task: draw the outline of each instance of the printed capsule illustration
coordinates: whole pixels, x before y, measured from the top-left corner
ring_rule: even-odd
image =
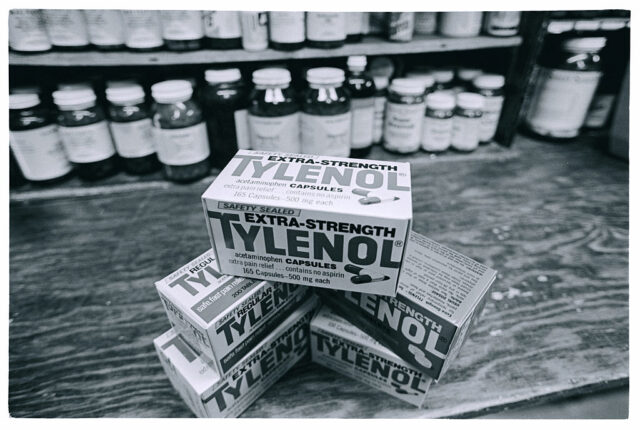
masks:
[[[351,277],[351,282],[355,284],[361,284],[368,283],[385,281],[390,279],[388,276],[369,271],[361,267],[352,264],[345,265],[345,271],[356,275]]]
[[[392,195],[381,195],[373,193],[369,190],[358,188],[354,188],[352,191],[353,194],[363,196],[359,201],[360,204],[365,205],[376,204],[393,201],[399,200],[399,197]]]

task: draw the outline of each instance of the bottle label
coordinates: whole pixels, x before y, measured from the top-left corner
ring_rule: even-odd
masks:
[[[241,37],[241,27],[238,12],[234,11],[208,11],[204,13],[204,25],[205,35],[210,38],[223,39],[232,39]]]
[[[107,159],[114,155],[115,150],[106,120],[89,125],[74,127],[69,127],[59,126],[59,133],[66,153],[70,161],[77,163],[88,163],[95,162]]]
[[[482,117],[480,135],[480,141],[487,142],[494,138],[497,128],[504,100],[504,96],[490,96],[492,97],[484,96],[484,103],[485,101]]]
[[[350,152],[350,142],[351,112],[341,114],[325,116],[315,115],[304,113],[301,114],[301,121],[302,153],[308,154],[329,156],[348,157]]]
[[[616,96],[615,94],[596,94],[594,98],[585,120],[585,126],[593,128],[602,128],[606,123],[612,110]]]
[[[355,98],[351,100],[352,122],[351,120],[351,148],[357,149],[369,147],[373,141],[373,133],[375,113],[375,106],[374,97],[359,99]]]
[[[242,41],[242,45],[245,50],[265,50],[268,46],[268,12],[241,12]]]
[[[175,166],[181,166],[193,164],[203,161],[210,155],[210,149],[206,131],[206,124],[203,122],[193,126],[177,129],[165,129],[153,127],[158,158],[163,164]]]
[[[135,158],[147,156],[155,152],[152,120],[148,118],[125,123],[119,122],[111,122],[110,126],[116,149],[119,155],[125,158]]]
[[[158,47],[163,45],[161,27],[157,11],[131,10],[123,11],[126,31],[126,46],[130,48],[146,49]]]
[[[307,18],[306,22],[307,26],[307,39],[314,41],[338,41],[345,40],[346,36],[346,25],[345,14],[342,12],[307,12]]]
[[[436,118],[425,116],[423,121],[423,125],[421,145],[424,150],[434,152],[447,150],[451,143],[453,124],[453,117],[447,118]]]
[[[297,43],[304,42],[305,38],[305,17],[304,12],[269,12],[269,22],[270,40],[277,43]]]
[[[90,42],[95,45],[99,46],[120,45],[124,44],[124,25],[121,13],[117,10],[85,10],[85,14],[87,21]]]
[[[415,32],[419,34],[431,34],[435,33],[437,26],[437,12],[415,12],[415,22],[414,24],[415,28]]]
[[[251,149],[249,128],[248,111],[245,109],[234,111],[234,118],[236,134],[237,145],[238,149]]]
[[[575,136],[582,125],[601,76],[601,71],[573,71],[545,68],[540,68],[533,92],[533,97],[526,117],[528,125],[533,129],[544,134],[548,133],[560,137],[564,136],[568,137]]]
[[[345,12],[346,16],[346,35],[358,35],[363,33],[363,12]]]
[[[412,152],[419,149],[421,137],[423,120],[426,106],[424,102],[419,104],[404,104],[387,102],[384,131],[384,140],[385,146],[391,150],[399,152]]]
[[[174,10],[172,11],[161,11],[162,27],[163,38],[167,40],[196,40],[201,39],[204,35],[203,22],[201,12],[196,10]]]
[[[248,114],[249,121],[250,141],[251,149],[255,150],[274,151],[296,153],[300,153],[299,113],[292,114],[278,117],[262,117]]]
[[[478,147],[480,139],[480,130],[482,123],[482,117],[474,117],[472,118],[457,115],[453,117],[453,125],[451,139],[451,146],[456,149],[464,151],[472,151]]]
[[[376,143],[381,141],[383,132],[384,121],[386,102],[386,97],[382,96],[383,97],[374,97],[374,115],[373,138],[373,142]]]
[[[30,180],[39,181],[53,179],[64,175],[70,171],[72,167],[66,157],[55,125],[49,125],[44,127],[32,130],[18,131],[10,131],[10,142],[16,159],[25,177]]]
[[[48,36],[46,32],[42,16],[38,10],[19,9],[9,10],[9,44],[12,49],[19,51],[44,51],[52,48]]]
[[[82,11],[78,10],[45,10],[45,18],[46,26],[51,43],[58,46],[83,46],[89,44],[88,35],[86,25]]]

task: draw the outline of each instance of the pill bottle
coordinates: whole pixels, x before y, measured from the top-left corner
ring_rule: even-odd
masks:
[[[46,30],[45,23],[41,10],[37,9],[13,9],[9,11],[9,48],[17,52],[34,53],[48,51],[52,47]]]
[[[473,37],[479,35],[482,27],[482,22],[483,12],[440,12],[439,30],[440,34],[450,37]]]
[[[53,100],[58,109],[57,120],[59,133],[68,159],[72,162],[79,177],[85,180],[97,180],[111,175],[117,172],[119,166],[119,162],[106,119],[103,110],[95,104],[97,99],[93,90],[85,88],[77,89],[63,89],[52,92]]]
[[[572,38],[564,40],[561,44],[559,49],[552,49],[541,56],[535,71],[536,77],[527,111],[525,118],[525,123],[530,130],[538,135],[555,139],[569,139],[577,136],[584,121],[601,76],[600,60],[599,51],[606,45],[606,37],[591,37],[589,38]]]
[[[367,63],[366,56],[349,56],[347,62],[349,73],[347,80],[347,86],[351,100],[351,136],[350,140],[351,148],[351,157],[357,158],[361,158],[366,156],[370,153],[373,142],[373,134],[375,115],[375,100],[376,88],[373,79],[365,70]]]
[[[309,87],[305,92],[300,122],[301,134],[301,152],[308,154],[344,157],[348,157],[350,152],[351,120],[350,108],[351,104],[349,94],[344,85],[345,77],[344,71],[338,68],[322,67],[307,70],[306,76]]]
[[[373,78],[376,90],[374,98],[374,112],[373,137],[374,144],[378,144],[382,142],[383,130],[387,96],[387,90],[389,82],[389,78],[385,76],[374,76]]]
[[[480,142],[490,142],[494,137],[496,132],[500,117],[504,101],[504,89],[505,79],[503,75],[485,74],[477,77],[473,80],[474,92],[481,94],[484,98],[484,105],[480,133]]]
[[[476,68],[459,67],[456,72],[456,78],[455,85],[463,89],[463,91],[470,92],[474,90],[473,84],[473,80],[478,76],[479,76],[483,73],[482,69]]]
[[[145,94],[143,88],[138,83],[122,81],[117,83],[112,83],[106,90],[106,98],[108,102],[109,125],[117,152],[121,158],[123,170],[132,174],[144,174],[156,171],[160,168],[156,153],[150,107],[145,102]]]
[[[454,111],[453,125],[451,141],[451,146],[456,150],[468,152],[475,150],[479,146],[480,138],[480,133],[482,125],[482,117],[484,105],[484,97],[479,94],[468,92],[463,92],[456,95],[456,107]]]
[[[346,40],[346,14],[343,12],[306,12],[306,37],[309,46],[324,49],[337,48],[343,46]]]
[[[90,43],[97,49],[106,51],[119,50],[125,48],[125,32],[123,16],[120,10],[83,10],[86,18]]]
[[[346,42],[351,43],[360,42],[363,36],[365,23],[364,21],[365,17],[365,13],[361,12],[345,12],[346,18]]]
[[[486,12],[484,20],[484,29],[485,33],[492,36],[505,37],[518,35],[521,16],[521,11],[494,11],[492,12]]]
[[[286,51],[290,51],[299,49],[303,47],[305,42],[305,12],[269,12],[269,43],[271,48],[275,50]]]
[[[239,11],[204,11],[204,22],[205,44],[209,49],[238,49],[242,48],[242,34]]]
[[[388,15],[388,19],[387,34],[388,40],[396,42],[407,42],[412,41],[414,29],[414,12],[390,12]]]
[[[263,11],[257,12],[252,12],[244,11],[240,13],[242,36],[242,49],[249,51],[261,51],[267,49],[268,45],[268,12]]]
[[[122,10],[125,27],[125,44],[127,48],[136,51],[151,51],[159,49],[163,46],[161,24],[159,12],[154,10]]]
[[[251,149],[258,150],[300,153],[299,105],[295,92],[290,86],[291,76],[288,70],[281,68],[267,68],[254,71],[251,78],[255,86],[250,95],[250,100],[248,112],[250,141]]]
[[[431,152],[441,152],[447,150],[451,144],[454,116],[454,110],[456,106],[456,98],[451,92],[445,91],[437,91],[426,95],[426,108],[422,131],[421,147],[424,151]]]
[[[202,40],[204,36],[204,32],[202,12],[198,10],[162,10],[160,13],[162,29],[162,35],[166,49],[174,51],[184,51],[197,50],[202,48]]]
[[[158,158],[163,166],[163,173],[168,180],[179,182],[189,182],[206,176],[210,169],[210,150],[206,128],[200,106],[193,97],[193,88],[190,82],[186,80],[168,80],[152,85],[151,90],[154,101],[152,112],[153,127]]]
[[[383,147],[390,152],[405,154],[416,152],[420,147],[423,119],[425,112],[425,89],[421,80],[413,78],[396,78],[391,83],[388,93],[383,135]]]
[[[222,168],[231,160],[238,149],[250,149],[247,112],[248,104],[248,89],[243,80],[239,68],[229,69],[212,69],[204,71],[206,84],[202,96],[207,127],[214,166]]]
[[[434,91],[448,90],[452,88],[453,86],[455,74],[453,69],[445,68],[438,68],[440,69],[435,69],[431,72],[434,78],[435,82],[434,87]]]
[[[437,27],[437,12],[416,12],[414,20],[414,30],[416,34],[429,35],[435,34]]]
[[[406,78],[416,79],[420,80],[424,86],[425,90],[425,95],[435,90],[435,79],[432,71],[428,71],[426,70],[413,70],[406,73]]]
[[[56,49],[63,50],[82,50],[89,47],[89,38],[85,16],[81,10],[61,9],[47,9],[43,11],[45,23],[50,42]]]
[[[10,145],[19,166],[25,178],[31,182],[40,183],[56,182],[67,178],[71,175],[72,167],[65,154],[52,113],[42,104],[38,95],[34,93],[25,93],[21,94],[10,94],[9,99],[9,115]]]

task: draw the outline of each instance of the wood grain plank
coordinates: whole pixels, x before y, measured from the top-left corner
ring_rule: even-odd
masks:
[[[513,145],[521,156],[427,163],[413,170],[415,230],[499,270],[500,274],[482,317],[448,374],[431,390],[427,409],[420,410],[312,363],[300,363],[244,413],[245,417],[419,417],[470,416],[523,403],[579,393],[628,382],[628,166],[581,142],[557,147],[520,138]],[[208,184],[197,183],[186,186],[92,195],[16,200],[10,205],[10,243],[9,410],[13,416],[48,417],[94,417],[99,416],[162,417],[192,416],[163,374],[150,341],[169,326],[152,283],[194,257],[209,245],[198,197]]]

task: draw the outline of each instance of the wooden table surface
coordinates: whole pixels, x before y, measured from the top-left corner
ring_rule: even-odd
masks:
[[[583,141],[559,146],[518,137],[512,148],[463,156],[412,158],[415,230],[497,269],[500,274],[481,319],[446,376],[431,389],[428,407],[421,410],[311,363],[300,363],[244,413],[243,417],[423,417],[473,416],[496,410],[628,384],[628,163],[609,157]],[[151,340],[170,327],[152,283],[201,253],[209,246],[199,198],[211,179],[186,186],[175,186],[160,182],[88,189],[60,188],[51,191],[12,193],[10,208],[10,268],[9,409],[12,416],[49,417],[185,417],[192,416],[163,373]]]

